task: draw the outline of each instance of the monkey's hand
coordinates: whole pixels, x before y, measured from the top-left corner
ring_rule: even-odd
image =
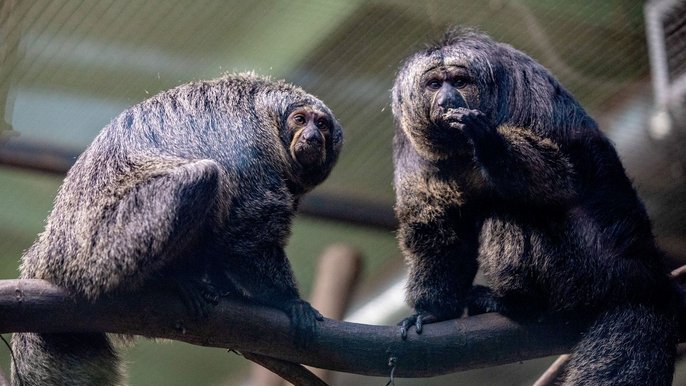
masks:
[[[407,333],[410,327],[414,325],[416,330],[417,334],[421,334],[423,330],[423,325],[439,321],[435,315],[430,312],[424,311],[420,311],[404,319],[398,324],[401,328],[401,336],[404,341],[407,337]]]
[[[324,317],[306,301],[298,298],[289,302],[286,307],[286,312],[289,317],[291,328],[295,337],[295,342],[298,347],[306,347],[312,340],[318,327],[317,324],[318,321],[323,321]]]
[[[461,131],[472,141],[475,146],[478,146],[497,133],[495,126],[489,123],[485,114],[478,110],[460,107],[453,109],[448,109],[444,116],[444,120],[449,123],[450,127]]]

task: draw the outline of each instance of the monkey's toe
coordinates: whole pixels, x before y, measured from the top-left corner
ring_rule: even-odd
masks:
[[[400,327],[401,337],[404,341],[407,337],[407,332],[411,326],[415,324],[416,322],[417,315],[413,315],[404,319],[400,322],[398,324]]]
[[[407,333],[410,328],[413,324],[418,335],[422,333],[424,324],[428,324],[433,323],[438,321],[438,318],[434,314],[425,311],[421,311],[404,319],[398,324],[401,328],[401,337],[404,341],[407,337]]]

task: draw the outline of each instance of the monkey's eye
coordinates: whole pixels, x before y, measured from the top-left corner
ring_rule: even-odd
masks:
[[[298,114],[293,116],[293,121],[298,124],[301,125],[305,124],[306,123],[306,119],[304,115],[300,114]]]
[[[469,83],[469,79],[460,77],[461,78],[456,78],[452,83],[454,87],[458,88],[462,88],[468,85]]]
[[[328,123],[323,119],[319,119],[318,121],[317,119],[316,125],[319,130],[324,131],[328,130]]]
[[[439,79],[431,79],[427,81],[426,86],[429,89],[434,91],[440,89],[442,85],[442,81]]]

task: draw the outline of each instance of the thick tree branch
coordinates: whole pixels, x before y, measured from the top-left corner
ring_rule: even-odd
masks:
[[[309,370],[302,366],[289,362],[261,355],[246,352],[242,355],[247,359],[268,369],[278,375],[285,380],[294,385],[303,386],[328,386],[325,382],[319,378]]]
[[[331,370],[376,376],[389,376],[389,357],[396,357],[395,377],[427,377],[524,360],[567,352],[579,340],[586,321],[549,317],[517,322],[496,314],[489,314],[426,325],[422,335],[410,333],[407,340],[402,341],[397,326],[374,326],[328,320],[323,321],[308,347],[300,348],[294,346],[287,316],[278,310],[253,305],[237,300],[222,299],[205,320],[189,318],[184,305],[176,293],[153,290],[104,298],[93,304],[71,298],[66,291],[42,280],[0,280],[0,333],[18,332],[112,332],[178,340],[197,345],[228,348],[247,353],[254,353],[278,367],[289,361],[285,374],[304,377],[314,384],[317,380],[302,372],[293,370],[292,363],[300,363]]]
[[[176,294],[152,291],[106,298],[94,304],[74,300],[63,290],[41,280],[0,280],[0,332],[84,332],[102,331],[171,339],[198,345],[229,348],[243,352],[250,352],[288,361],[339,371],[376,376],[389,376],[388,360],[390,356],[397,357],[395,375],[399,377],[426,377],[523,360],[566,352],[579,338],[582,326],[554,319],[518,323],[496,314],[490,314],[428,325],[421,336],[411,333],[406,341],[401,341],[398,328],[394,326],[375,326],[326,320],[322,322],[312,343],[306,348],[295,348],[289,329],[289,319],[280,311],[248,304],[240,301],[223,299],[205,320],[198,320],[188,317],[184,305]]]
[[[557,359],[538,379],[532,386],[550,386],[554,385],[563,372],[566,365],[571,358],[569,354],[563,354],[557,358]]]

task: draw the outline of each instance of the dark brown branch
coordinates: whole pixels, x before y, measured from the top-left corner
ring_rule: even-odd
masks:
[[[563,354],[557,358],[557,359],[538,379],[532,386],[549,386],[554,385],[563,372],[567,363],[569,362],[570,358],[570,354]]]
[[[287,381],[294,385],[303,386],[326,386],[328,385],[310,371],[304,367],[290,362],[261,355],[244,352],[243,356],[247,359],[268,369]]]
[[[78,153],[54,146],[36,143],[18,139],[13,139],[6,143],[0,142],[0,165],[16,167],[43,172],[62,175],[66,173],[76,160]]]
[[[0,280],[0,333],[24,331],[37,332],[84,332],[103,331],[172,339],[199,345],[227,348],[264,355],[290,362],[300,363],[333,370],[375,376],[389,376],[388,359],[391,355],[397,358],[395,375],[399,377],[426,377],[523,360],[566,352],[578,340],[580,327],[568,322],[553,319],[518,323],[496,314],[485,315],[427,325],[422,336],[411,334],[405,342],[400,339],[398,328],[394,326],[375,326],[326,320],[322,322],[312,344],[304,349],[293,346],[287,317],[279,311],[234,300],[223,299],[205,321],[194,320],[186,316],[184,305],[174,293],[148,292],[103,299],[95,304],[76,301],[68,296],[65,291],[41,280]]]
[[[669,275],[671,279],[676,280],[677,283],[681,283],[686,282],[686,265],[683,265],[671,271]]]
[[[293,374],[293,362],[331,370],[376,376],[389,376],[388,357],[396,357],[395,376],[400,377],[427,377],[564,353],[578,341],[585,326],[584,321],[549,317],[517,322],[496,314],[488,314],[427,325],[422,335],[411,333],[406,341],[401,340],[397,326],[374,326],[328,320],[323,321],[308,348],[297,348],[293,343],[287,316],[279,311],[234,300],[223,299],[205,320],[195,320],[188,317],[183,304],[175,293],[149,291],[107,298],[92,304],[70,298],[65,291],[42,280],[0,280],[0,333],[17,332],[101,332],[122,333],[177,340],[198,345],[227,348],[274,358],[291,363],[289,372]]]

